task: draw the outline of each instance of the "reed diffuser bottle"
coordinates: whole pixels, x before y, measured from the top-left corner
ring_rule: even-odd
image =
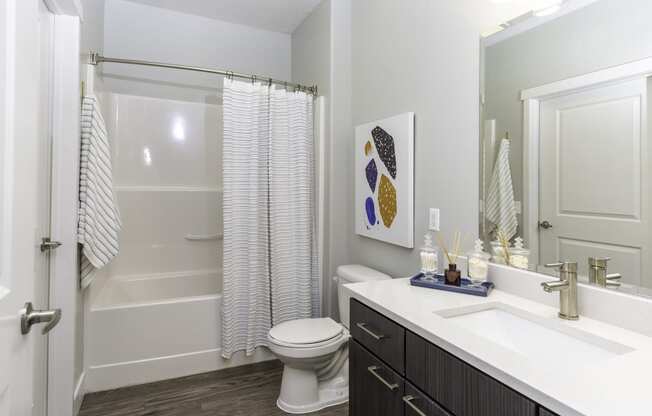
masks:
[[[444,274],[445,278],[445,284],[450,285],[457,286],[461,286],[461,272],[457,269],[457,265],[456,263],[459,251],[461,236],[459,232],[456,232],[455,237],[453,244],[453,251],[448,250],[447,246],[441,238],[440,241],[440,245],[441,245],[448,263],[448,268],[446,269]]]

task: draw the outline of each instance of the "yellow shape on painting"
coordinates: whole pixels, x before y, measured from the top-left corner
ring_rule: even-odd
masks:
[[[380,215],[381,215],[384,225],[388,228],[390,228],[396,215],[397,211],[396,189],[389,179],[383,174],[380,181],[378,198]]]
[[[370,141],[367,141],[364,148],[365,154],[367,156],[368,156],[372,153],[373,149],[372,144],[371,145]]]

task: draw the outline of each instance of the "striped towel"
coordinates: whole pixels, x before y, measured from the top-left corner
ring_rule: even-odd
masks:
[[[499,152],[495,164],[489,186],[486,205],[486,217],[491,222],[510,239],[516,234],[518,226],[509,158],[510,142],[508,139],[503,139],[500,144]]]
[[[78,230],[78,242],[82,244],[81,275],[81,285],[83,289],[91,283],[97,269],[101,268],[107,264],[118,254],[119,248],[118,235],[121,227],[121,223],[113,187],[111,157],[110,148],[104,121],[100,111],[99,103],[94,96],[85,96],[82,101],[81,124],[81,152],[79,196],[80,200]]]

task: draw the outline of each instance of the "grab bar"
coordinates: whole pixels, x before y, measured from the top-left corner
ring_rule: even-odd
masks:
[[[186,240],[193,241],[205,241],[216,240],[220,240],[223,238],[223,234],[207,234],[203,235],[199,234],[188,234],[184,237]]]

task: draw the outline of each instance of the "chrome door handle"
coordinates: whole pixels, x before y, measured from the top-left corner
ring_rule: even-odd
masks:
[[[544,221],[538,223],[538,225],[540,228],[547,229],[553,228],[553,226],[548,220],[544,220]]]
[[[372,337],[376,340],[379,341],[386,337],[384,336],[386,335],[378,334],[374,333],[374,332],[367,328],[367,324],[365,323],[357,323],[356,326]]]
[[[52,330],[59,322],[61,318],[61,309],[47,310],[34,310],[31,302],[27,302],[21,312],[21,332],[24,336],[30,332],[32,325],[40,323],[48,323],[42,330],[42,334],[46,334]]]
[[[424,412],[417,407],[413,402],[413,401],[417,399],[415,397],[411,395],[407,395],[402,398],[403,402],[407,404],[417,415],[422,416],[427,416]]]
[[[392,391],[398,389],[399,385],[395,383],[391,383],[387,381],[381,376],[376,372],[381,368],[377,366],[370,366],[369,368],[368,366],[368,371],[375,377],[385,385],[388,389]]]

